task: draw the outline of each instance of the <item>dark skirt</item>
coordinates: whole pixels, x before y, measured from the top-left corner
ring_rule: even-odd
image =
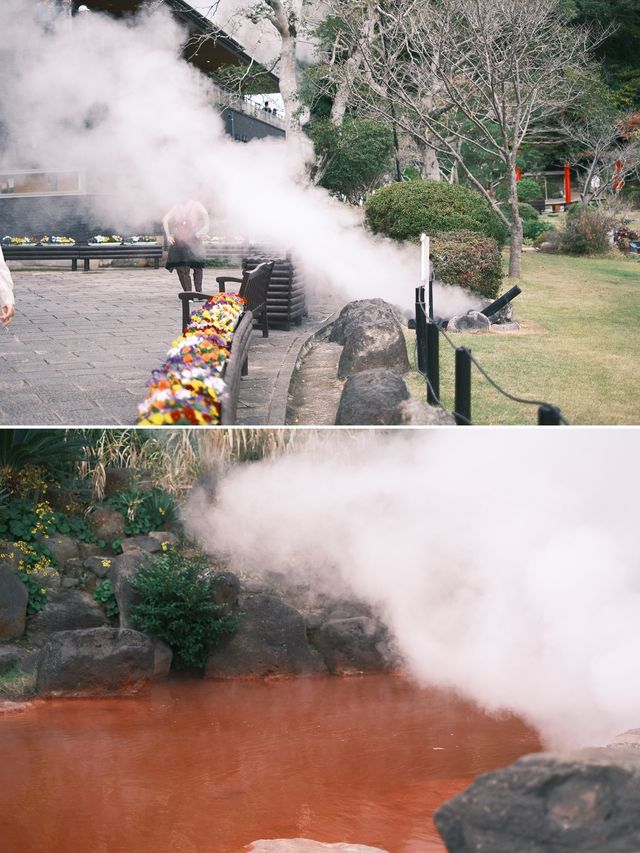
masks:
[[[172,271],[177,267],[205,268],[206,252],[203,244],[198,240],[190,244],[176,242],[169,247],[166,265],[167,270]]]

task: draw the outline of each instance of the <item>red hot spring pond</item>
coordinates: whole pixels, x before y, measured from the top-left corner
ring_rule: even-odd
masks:
[[[3,853],[236,853],[256,839],[305,837],[325,842],[349,842],[383,848],[393,853],[428,853],[445,850],[432,824],[433,811],[482,772],[504,766],[523,754],[541,749],[535,733],[515,717],[493,718],[447,692],[421,688],[400,676],[379,675],[347,679],[324,677],[275,681],[174,681],[154,686],[149,694],[133,698],[41,701],[24,712],[0,716],[0,846]]]

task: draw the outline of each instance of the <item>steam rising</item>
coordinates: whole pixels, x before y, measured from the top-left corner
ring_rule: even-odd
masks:
[[[190,197],[199,198],[216,221],[225,223],[225,237],[237,235],[293,250],[314,286],[342,291],[350,298],[381,297],[409,308],[419,276],[418,247],[403,247],[365,234],[359,213],[331,199],[327,192],[300,183],[305,154],[278,140],[260,140],[246,144],[234,143],[224,132],[207,78],[181,59],[180,53],[186,34],[163,8],[142,12],[135,20],[121,21],[92,11],[69,19],[60,17],[48,29],[42,25],[42,7],[34,0],[3,0],[3,46],[0,78],[3,93],[0,120],[8,152],[2,159],[1,168],[86,171],[90,189],[98,194],[95,216],[129,234],[147,223],[158,222],[172,204]],[[474,305],[464,292],[448,288],[436,292],[436,308],[445,317]]]
[[[640,649],[640,574],[638,570],[637,507],[632,498],[640,474],[635,433],[628,431],[444,431],[396,432],[385,437],[366,432],[355,438],[334,431],[303,449],[276,460],[235,468],[222,482],[216,506],[209,506],[196,529],[205,548],[230,553],[234,568],[258,574],[269,570],[285,571],[292,581],[308,581],[318,591],[347,584],[351,592],[379,609],[396,638],[409,670],[422,682],[452,687],[491,711],[512,710],[532,722],[550,745],[571,747],[603,743],[621,731],[640,724],[640,679],[636,676]]]

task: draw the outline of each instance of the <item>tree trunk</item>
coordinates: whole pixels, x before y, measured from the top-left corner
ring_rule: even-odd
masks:
[[[442,177],[437,154],[434,148],[422,139],[416,140],[421,160],[421,172],[422,178],[436,181],[440,181]]]
[[[515,158],[513,158],[513,162],[509,163],[509,179],[510,195],[509,200],[512,218],[510,234],[509,278],[520,279],[521,275],[521,257],[523,242],[523,226],[518,207],[518,197],[516,176],[515,169]]]

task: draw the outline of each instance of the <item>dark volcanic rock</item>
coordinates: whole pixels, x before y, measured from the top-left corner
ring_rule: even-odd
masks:
[[[337,619],[324,623],[312,636],[312,641],[324,660],[330,673],[373,672],[389,669],[387,632],[382,624],[371,618],[362,615],[348,618]]]
[[[254,595],[241,599],[237,631],[224,639],[213,649],[206,664],[205,673],[206,677],[219,678],[238,676],[297,675],[325,672],[326,668],[320,659],[314,655],[308,645],[304,620],[299,612],[274,596],[264,595]]]
[[[153,558],[148,552],[139,550],[132,550],[113,559],[109,568],[108,573],[119,609],[119,622],[120,628],[129,628],[133,627],[131,620],[131,608],[141,601],[139,594],[132,587],[130,581],[135,575],[141,566]]]
[[[328,341],[344,345],[352,332],[361,326],[367,324],[384,323],[392,320],[401,325],[402,319],[400,313],[396,308],[380,298],[353,301],[344,306],[335,322],[333,323]]]
[[[136,692],[145,686],[153,676],[154,666],[154,651],[151,639],[138,631],[107,628],[98,628],[86,630],[60,632],[51,637],[45,645],[39,658],[36,685],[37,692],[44,696],[68,695],[73,696]]]
[[[140,550],[150,553],[158,553],[162,551],[162,544],[157,537],[153,537],[149,535],[138,535],[123,539],[121,545],[123,553]]]
[[[336,425],[354,426],[363,425],[391,425],[396,407],[404,400],[408,399],[410,395],[405,382],[399,374],[387,369],[380,368],[353,374],[346,382],[343,389],[336,418]]]
[[[5,673],[10,670],[20,662],[20,651],[16,646],[0,646],[0,675]]]
[[[80,553],[78,543],[74,538],[65,535],[57,534],[52,536],[46,536],[41,538],[41,544],[48,549],[57,563],[61,571],[64,572],[67,561],[80,558]]]
[[[26,621],[26,613],[28,598],[27,588],[13,568],[8,565],[0,565],[0,640],[11,640],[19,637],[24,633]]]
[[[238,602],[241,584],[236,574],[226,571],[215,573],[213,580],[213,592],[212,599],[215,604],[223,606],[224,609],[219,612],[222,614],[228,614],[238,606]]]
[[[29,639],[34,642],[41,642],[55,632],[99,627],[106,624],[107,620],[101,608],[87,593],[75,590],[66,589],[48,592],[47,602],[42,610],[30,617],[28,629]]]
[[[122,539],[125,535],[125,520],[123,516],[114,510],[102,507],[95,510],[89,515],[89,524],[95,536],[110,544],[115,539]]]
[[[478,777],[469,788],[441,806],[435,814],[435,823],[450,853],[469,853],[477,851],[496,853],[612,853],[638,853],[640,849],[640,753],[621,749],[596,749],[568,754],[533,754],[520,759],[507,768]]]

